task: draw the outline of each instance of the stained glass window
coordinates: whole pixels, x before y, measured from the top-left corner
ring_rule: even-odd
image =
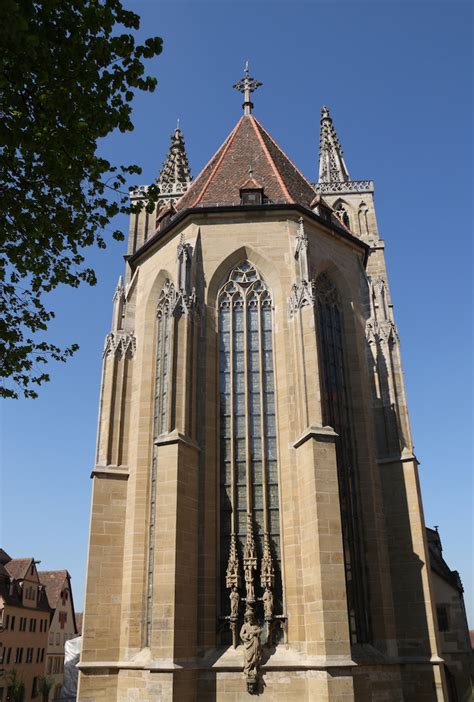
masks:
[[[339,298],[335,287],[326,274],[321,274],[316,282],[317,310],[323,391],[323,423],[332,427],[338,435],[336,446],[346,581],[351,639],[353,643],[367,641],[368,637],[368,629],[366,593],[361,527],[359,513],[357,481],[357,470],[354,437],[347,384],[347,375],[344,357],[342,318]]]
[[[275,614],[282,614],[282,593],[279,540],[279,507],[273,362],[272,303],[270,294],[256,268],[248,261],[244,261],[231,272],[218,297],[220,385],[220,474],[221,496],[220,532],[221,558],[221,611],[226,615],[229,607],[229,592],[226,575],[232,538],[235,538],[240,569],[242,569],[244,548],[248,537],[249,517],[253,530],[257,562],[254,579],[258,611],[263,588],[261,581],[261,567],[265,537],[269,543],[275,575],[273,589]],[[240,595],[244,598],[246,594],[241,584]]]

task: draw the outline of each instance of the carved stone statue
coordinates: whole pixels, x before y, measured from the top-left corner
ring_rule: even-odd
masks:
[[[255,597],[253,579],[253,573],[251,569],[247,568],[245,572],[246,596],[247,594],[246,601],[250,603],[255,602]]]
[[[229,596],[230,600],[230,620],[238,620],[238,612],[240,597],[236,587],[234,586],[231,591]]]
[[[269,587],[266,587],[263,595],[262,599],[264,610],[264,615],[265,621],[270,621],[273,619],[273,615],[274,599],[273,594]]]
[[[262,650],[260,639],[261,629],[256,623],[254,614],[252,610],[247,609],[244,617],[245,621],[240,632],[240,636],[244,649],[244,665],[243,670],[247,678],[247,686],[250,692],[254,692],[257,684],[258,668],[261,660]]]

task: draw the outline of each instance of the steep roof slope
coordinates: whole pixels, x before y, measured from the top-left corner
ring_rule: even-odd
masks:
[[[240,188],[249,180],[249,169],[253,178],[263,187],[264,195],[270,202],[290,204],[297,203],[308,207],[316,194],[315,190],[253,115],[243,115],[233,130],[177,204],[177,211],[192,207],[221,204],[240,204]]]
[[[38,573],[41,584],[44,585],[49,605],[52,609],[56,608],[59,600],[60,594],[63,588],[65,580],[67,579],[68,574],[68,570],[61,570],[59,571],[39,571]]]
[[[28,571],[29,567],[33,561],[33,558],[21,558],[17,559],[13,559],[4,565],[6,569],[12,578],[19,580],[24,579]]]

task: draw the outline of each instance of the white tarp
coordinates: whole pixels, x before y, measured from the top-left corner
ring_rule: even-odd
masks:
[[[77,664],[79,660],[81,649],[82,637],[78,636],[65,642],[64,678],[59,700],[59,702],[76,702],[77,696],[78,674]]]

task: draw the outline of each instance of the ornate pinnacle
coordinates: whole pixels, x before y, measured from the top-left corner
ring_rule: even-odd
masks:
[[[177,126],[174,132],[171,136],[171,141],[167,157],[163,164],[163,166],[157,181],[159,185],[169,185],[177,183],[188,183],[192,180],[188,158],[186,152],[184,140],[182,133],[179,127],[179,119]]]
[[[275,576],[270,546],[269,533],[264,533],[264,547],[261,565],[261,573],[260,580],[262,588],[273,588]]]
[[[234,587],[238,588],[240,584],[239,564],[236,539],[236,535],[232,533],[230,546],[228,563],[226,573],[226,587],[230,588]]]
[[[240,81],[232,86],[244,94],[244,98],[243,107],[245,115],[250,115],[254,106],[250,98],[251,93],[263,85],[261,82],[249,76],[248,60],[245,65],[244,76]]]
[[[327,106],[323,106],[321,113],[319,176],[319,182],[344,182],[350,180],[348,171],[344,161],[342,149]]]
[[[253,578],[253,573],[257,567],[257,561],[253,530],[252,517],[250,513],[247,516],[247,535],[244,550],[244,555],[243,559],[244,563],[244,572],[246,591],[246,598],[247,606],[252,605],[255,601],[255,594]]]

